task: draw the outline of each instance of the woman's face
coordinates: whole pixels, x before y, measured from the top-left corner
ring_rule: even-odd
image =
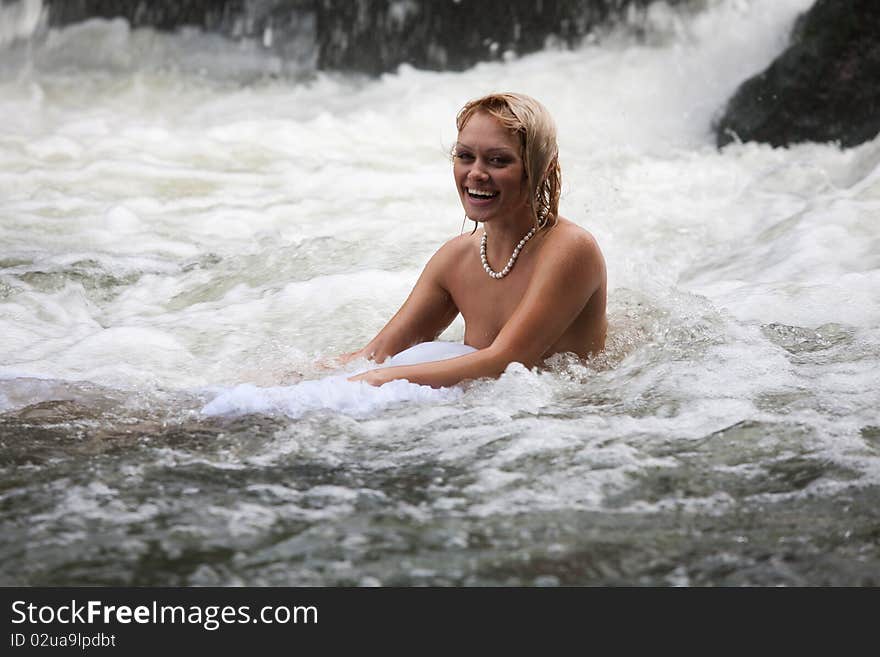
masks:
[[[489,221],[494,218],[514,215],[527,209],[528,194],[527,185],[518,137],[485,112],[479,111],[473,114],[459,133],[454,152],[454,176],[462,204],[468,217],[477,222]]]

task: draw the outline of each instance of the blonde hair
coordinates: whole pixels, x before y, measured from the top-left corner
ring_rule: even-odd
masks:
[[[546,108],[537,100],[527,95],[514,93],[496,93],[469,101],[459,112],[456,119],[457,130],[461,131],[472,116],[479,111],[483,111],[497,119],[504,127],[519,136],[522,157],[530,194],[529,204],[535,220],[536,230],[555,225],[558,215],[558,207],[561,190],[561,169],[559,164],[555,122]]]

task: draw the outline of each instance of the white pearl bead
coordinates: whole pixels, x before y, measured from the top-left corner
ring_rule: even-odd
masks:
[[[495,279],[499,279],[509,274],[515,263],[521,250],[525,244],[535,233],[534,226],[515,247],[511,256],[504,268],[499,272],[495,272],[488,263],[486,254],[487,234],[484,233],[481,239],[480,252],[481,263],[484,269],[491,278]]]

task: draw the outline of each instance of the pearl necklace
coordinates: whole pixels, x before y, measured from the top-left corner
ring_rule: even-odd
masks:
[[[508,275],[515,263],[521,250],[528,241],[535,233],[535,227],[532,228],[517,245],[504,268],[499,272],[494,271],[488,263],[486,254],[487,240],[487,236],[485,232],[482,237],[480,248],[480,256],[482,265],[487,274],[492,278],[496,279],[500,279]]]

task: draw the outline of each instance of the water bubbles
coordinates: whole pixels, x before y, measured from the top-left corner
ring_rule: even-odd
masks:
[[[4,200],[0,230],[0,470],[4,484],[0,576],[9,583],[169,585],[516,585],[816,583],[819,571],[841,584],[876,576],[876,560],[858,561],[872,550],[880,466],[877,303],[877,141],[847,153],[822,144],[778,149],[743,143],[717,151],[709,141],[708,120],[739,80],[766,65],[804,0],[756,4],[724,0],[695,15],[653,5],[644,22],[651,43],[596,35],[585,47],[519,57],[485,44],[499,59],[460,73],[428,73],[408,66],[374,81],[333,74],[279,79],[278,32],[237,48],[200,32],[159,33],[105,20],[68,28],[35,45],[30,69],[13,47],[0,68],[0,187]],[[585,361],[562,353],[537,370],[513,365],[497,380],[475,381],[445,394],[402,383],[382,391],[322,387],[319,360],[363,345],[400,306],[434,249],[459,230],[461,216],[440,144],[454,141],[454,113],[463,99],[485,92],[486,81],[541,97],[557,116],[566,182],[562,214],[594,232],[610,269],[607,349]],[[199,412],[222,392],[219,416]],[[443,337],[461,341],[460,321]]]

